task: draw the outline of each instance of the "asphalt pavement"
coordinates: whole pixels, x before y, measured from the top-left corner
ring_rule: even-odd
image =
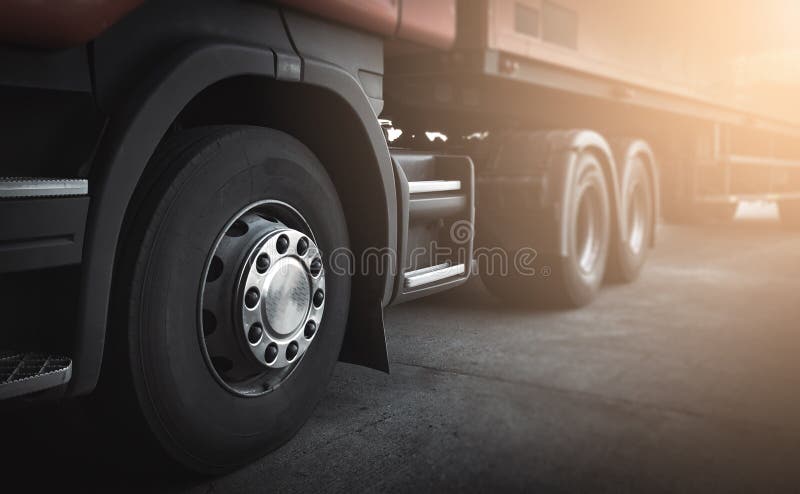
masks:
[[[140,478],[100,475],[96,456],[87,454],[82,471],[64,477],[64,487],[114,491],[134,483],[150,492],[461,492],[484,491],[553,492],[798,492],[800,481],[800,232],[785,231],[769,213],[757,208],[733,223],[698,226],[660,226],[658,244],[638,281],[630,285],[607,285],[592,306],[567,312],[510,309],[490,297],[477,279],[460,289],[388,309],[386,316],[391,374],[339,363],[326,395],[309,422],[291,442],[273,454],[232,474],[216,478]],[[58,439],[66,456],[81,434],[76,431]]]

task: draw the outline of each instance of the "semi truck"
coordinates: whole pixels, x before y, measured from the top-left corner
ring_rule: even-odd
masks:
[[[339,360],[389,372],[383,315],[386,307],[461,285],[475,275],[505,304],[574,308],[590,303],[605,282],[634,282],[655,242],[658,218],[689,222],[731,217],[739,200],[776,200],[787,227],[800,224],[800,122],[789,101],[773,106],[750,96],[734,76],[750,63],[740,53],[756,41],[738,37],[766,4],[568,0],[237,0],[219,1],[65,0],[58,2],[6,1],[0,21],[0,89],[3,157],[0,166],[0,283],[3,323],[0,339],[0,399],[4,408],[79,397],[114,442],[141,459],[157,459],[201,473],[220,473],[261,457],[289,440],[310,416]]]

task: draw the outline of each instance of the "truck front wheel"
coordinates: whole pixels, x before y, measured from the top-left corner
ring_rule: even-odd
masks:
[[[141,432],[128,437],[141,446],[158,445],[168,458],[187,468],[204,473],[221,473],[258,458],[289,440],[304,423],[323,394],[337,358],[344,335],[350,296],[350,273],[330,269],[323,254],[349,245],[345,219],[334,187],[318,159],[297,140],[281,132],[257,127],[216,127],[185,131],[163,144],[150,164],[149,186],[139,187],[137,212],[130,220],[115,280],[111,334],[99,392],[115,397],[110,404],[119,428],[129,430],[137,423]]]

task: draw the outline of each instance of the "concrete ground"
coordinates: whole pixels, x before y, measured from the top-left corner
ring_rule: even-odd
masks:
[[[136,485],[158,492],[517,491],[566,492],[797,492],[800,488],[800,235],[785,231],[766,213],[765,218],[744,220],[725,225],[660,227],[660,241],[638,282],[606,287],[592,306],[571,312],[509,310],[490,298],[478,280],[453,292],[389,309],[386,319],[392,371],[389,375],[345,364],[338,365],[325,399],[295,439],[274,454],[222,478],[136,479]],[[78,474],[65,476],[64,487],[74,483],[82,489],[115,490],[133,480],[111,476],[98,485],[96,459],[89,454]],[[79,433],[58,440],[67,456]]]

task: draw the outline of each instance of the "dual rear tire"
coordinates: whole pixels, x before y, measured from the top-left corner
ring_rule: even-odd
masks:
[[[568,196],[563,198],[563,206],[566,212],[562,222],[549,231],[537,231],[538,235],[561,236],[566,255],[539,252],[522,273],[518,266],[511,266],[507,273],[500,273],[485,265],[479,267],[482,280],[490,293],[505,301],[518,305],[552,308],[575,308],[587,305],[595,298],[604,280],[631,282],[637,278],[647,258],[655,220],[655,197],[652,179],[642,156],[635,154],[623,164],[621,173],[620,222],[615,221],[616,215],[611,201],[610,184],[599,159],[594,152],[583,150],[576,159],[570,183],[566,188]],[[509,258],[517,261],[519,252],[536,244],[536,238],[516,238],[509,244],[510,235],[504,236],[503,231],[484,236],[483,246],[489,249],[499,245],[506,248]],[[479,225],[479,236],[484,229]]]

